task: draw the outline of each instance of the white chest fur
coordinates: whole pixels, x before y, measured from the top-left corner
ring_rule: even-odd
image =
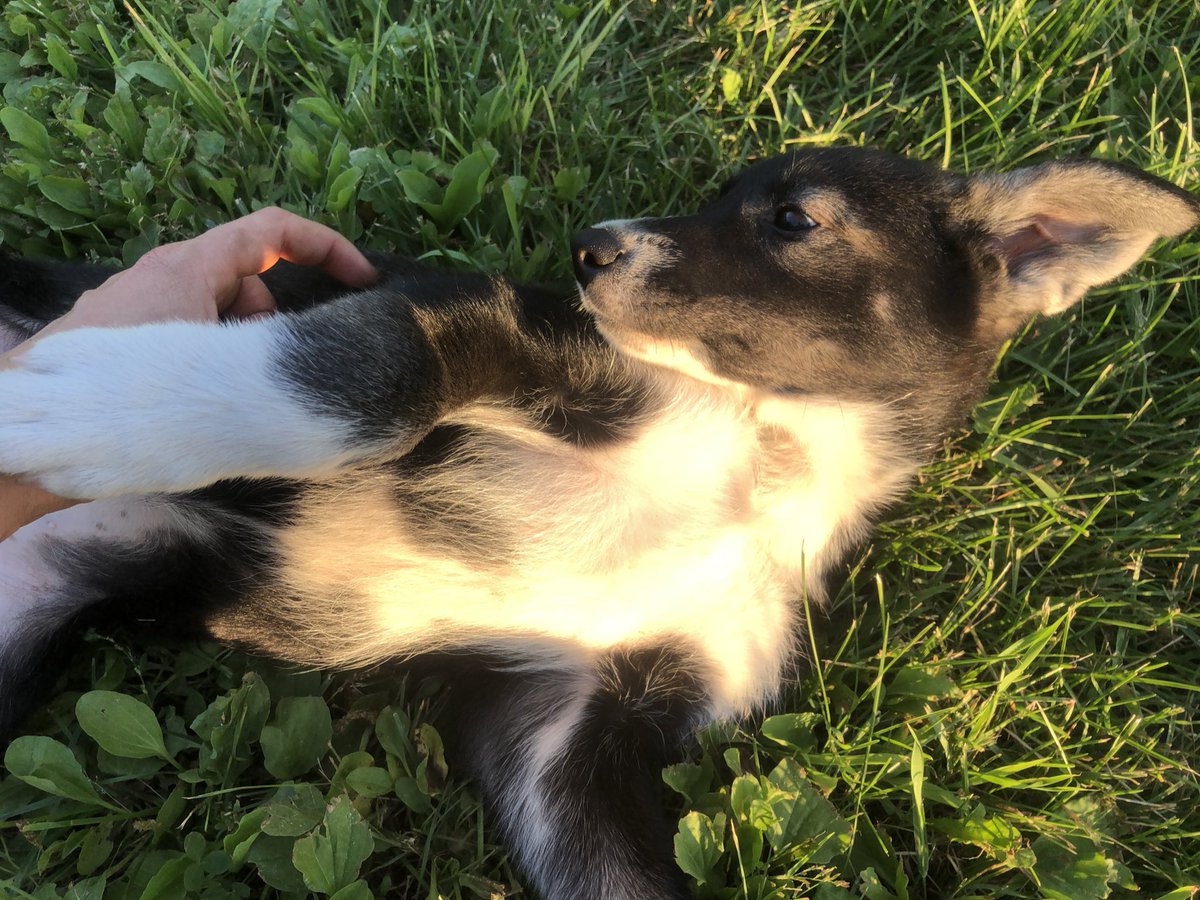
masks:
[[[858,538],[871,513],[903,487],[912,467],[886,457],[886,421],[878,409],[806,399],[768,399],[752,403],[719,387],[698,385],[679,396],[632,440],[600,448],[574,448],[518,425],[508,410],[473,410],[468,416],[477,436],[458,462],[438,474],[425,488],[483,510],[500,511],[512,546],[503,565],[475,565],[467,555],[450,555],[425,547],[383,486],[360,482],[328,488],[313,499],[301,524],[284,535],[287,579],[300,594],[321,593],[323,602],[304,607],[314,645],[346,647],[347,663],[456,644],[574,663],[613,647],[665,642],[691,648],[713,676],[717,713],[740,712],[765,698],[792,650],[804,599],[821,602],[820,578],[846,542]],[[374,625],[363,630],[363,600]],[[330,614],[312,622],[313,608]]]

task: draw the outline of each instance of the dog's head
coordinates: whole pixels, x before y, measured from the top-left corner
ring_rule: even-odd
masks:
[[[981,387],[1000,344],[1034,314],[1059,312],[1078,300],[1088,288],[1114,278],[1132,264],[1155,237],[1176,234],[1200,222],[1200,202],[1179,187],[1140,172],[1102,161],[1054,162],[1001,175],[963,176],[881,152],[851,147],[801,151],[755,164],[727,183],[716,200],[695,215],[608,223],[580,233],[573,244],[574,266],[583,301],[610,342],[622,352],[702,379],[739,384],[767,392],[894,400],[930,395],[930,387],[954,384],[959,398]],[[919,410],[939,419],[962,410]]]

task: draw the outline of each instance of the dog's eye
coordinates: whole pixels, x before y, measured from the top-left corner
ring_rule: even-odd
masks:
[[[774,219],[774,227],[782,232],[790,234],[800,233],[817,227],[817,223],[800,208],[793,206],[783,206],[776,211]]]

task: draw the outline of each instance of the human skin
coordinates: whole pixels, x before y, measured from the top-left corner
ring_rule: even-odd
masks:
[[[273,314],[275,302],[259,276],[281,259],[319,269],[350,287],[365,287],[375,282],[379,274],[350,241],[325,226],[277,208],[266,208],[212,229],[196,238],[158,247],[95,289],[82,294],[70,312],[44,328],[38,334],[0,356],[0,369],[19,365],[25,349],[50,334],[82,327],[124,327],[169,320],[208,322]],[[60,497],[10,475],[0,474],[0,541],[43,515],[88,499]]]

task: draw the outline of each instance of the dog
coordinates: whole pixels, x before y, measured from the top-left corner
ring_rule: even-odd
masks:
[[[162,634],[204,634],[264,655],[309,666],[352,667],[431,657],[445,672],[454,708],[450,731],[521,872],[540,897],[646,900],[690,895],[670,853],[672,828],[659,805],[660,770],[704,723],[764,708],[805,655],[806,609],[819,609],[850,553],[982,394],[999,350],[1032,316],[1057,314],[1131,266],[1155,238],[1176,235],[1200,223],[1200,201],[1172,183],[1108,161],[1055,161],[1003,174],[961,175],[875,150],[826,147],[754,163],[696,215],[602,223],[572,241],[577,294],[373,256],[384,276],[375,288],[351,292],[321,275],[282,266],[265,276],[286,314],[223,325],[178,322],[59,332],[31,346],[0,378],[0,468],[56,492],[94,500],[31,524],[0,545],[0,735],[12,736],[48,678],[47,662],[65,634],[86,624],[136,623]],[[31,334],[110,274],[104,269],[7,260],[0,284],[0,329],[11,346]]]

